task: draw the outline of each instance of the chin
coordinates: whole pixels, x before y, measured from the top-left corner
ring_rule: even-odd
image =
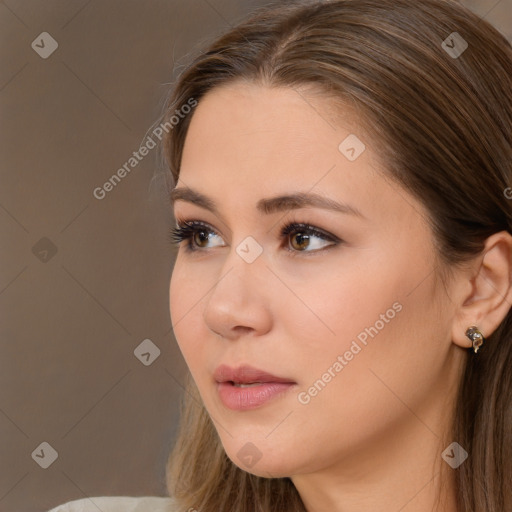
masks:
[[[261,445],[261,443],[249,441],[234,441],[230,438],[223,446],[227,455],[234,464],[242,470],[260,477],[269,478],[280,478],[287,477],[294,473],[296,465],[285,456],[291,453],[287,448],[286,453],[282,453],[283,446],[280,446],[281,450],[274,448],[271,444]]]
[[[229,457],[235,465],[244,471],[259,477],[268,478],[281,478],[288,477],[294,473],[293,468],[287,465],[282,463],[282,461],[267,461],[265,463],[261,460],[253,466],[249,467],[242,463],[234,453],[234,457]]]

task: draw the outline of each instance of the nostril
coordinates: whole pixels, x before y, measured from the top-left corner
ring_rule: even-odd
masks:
[[[253,329],[249,327],[243,326],[237,326],[232,329],[234,330],[241,333],[246,333],[252,331]]]

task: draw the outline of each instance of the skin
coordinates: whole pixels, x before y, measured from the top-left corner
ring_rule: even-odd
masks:
[[[448,432],[457,388],[470,342],[464,334],[469,325],[477,325],[486,337],[494,331],[506,314],[512,301],[510,283],[511,237],[505,231],[489,237],[483,254],[456,272],[445,286],[438,280],[432,234],[423,205],[384,175],[376,153],[350,109],[332,121],[332,106],[317,94],[240,82],[212,90],[196,106],[186,140],[177,187],[191,187],[218,203],[219,216],[189,201],[177,200],[173,207],[176,220],[201,220],[215,231],[208,242],[195,237],[198,250],[189,254],[181,243],[170,282],[170,308],[175,336],[228,456],[242,469],[264,477],[291,477],[309,512],[338,511],[455,511],[453,472],[440,455],[453,440]],[[221,362],[234,367],[245,363],[296,382],[293,389],[256,409],[245,411],[228,410],[220,401],[212,374]],[[357,208],[365,218],[311,207],[265,215],[255,209],[257,200],[298,191],[319,193]],[[397,302],[402,308],[378,331],[326,386],[305,404],[299,402],[298,393],[307,391],[366,328],[373,326]],[[314,237],[302,247],[296,236],[279,237],[280,228],[290,221],[306,222],[343,240],[337,244]],[[357,134],[367,148],[355,161],[349,161],[337,147],[350,134]],[[264,250],[254,262],[248,264],[235,250],[247,236],[252,236]],[[249,469],[236,454],[250,441],[261,452],[261,459]]]

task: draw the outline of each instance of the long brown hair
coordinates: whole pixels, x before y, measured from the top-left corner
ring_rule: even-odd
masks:
[[[257,10],[203,50],[178,78],[167,101],[162,119],[165,130],[161,148],[169,170],[167,186],[171,190],[178,181],[182,151],[192,113],[172,120],[184,105],[197,102],[211,89],[241,79],[272,87],[311,87],[336,104],[351,103],[385,164],[385,173],[420,200],[427,209],[439,256],[447,268],[464,263],[482,251],[486,237],[501,230],[512,231],[512,209],[504,191],[512,182],[512,47],[494,27],[453,0],[337,0],[270,5]],[[456,471],[458,510],[466,512],[511,512],[512,508],[512,317],[511,311],[476,356],[469,353],[454,410],[453,437],[471,455]],[[290,478],[262,478],[241,470],[227,457],[215,428],[200,399],[194,382],[189,376],[178,437],[167,467],[168,489],[182,511],[219,512],[265,512],[306,511],[301,499]],[[463,50],[462,39],[468,46],[459,56],[448,49]]]

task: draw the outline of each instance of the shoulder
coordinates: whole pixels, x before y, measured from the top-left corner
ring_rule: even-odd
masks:
[[[136,497],[114,496],[112,497],[93,497],[75,500],[63,504],[51,509],[47,512],[98,512],[99,509],[103,512],[175,512],[174,500],[168,497]]]

